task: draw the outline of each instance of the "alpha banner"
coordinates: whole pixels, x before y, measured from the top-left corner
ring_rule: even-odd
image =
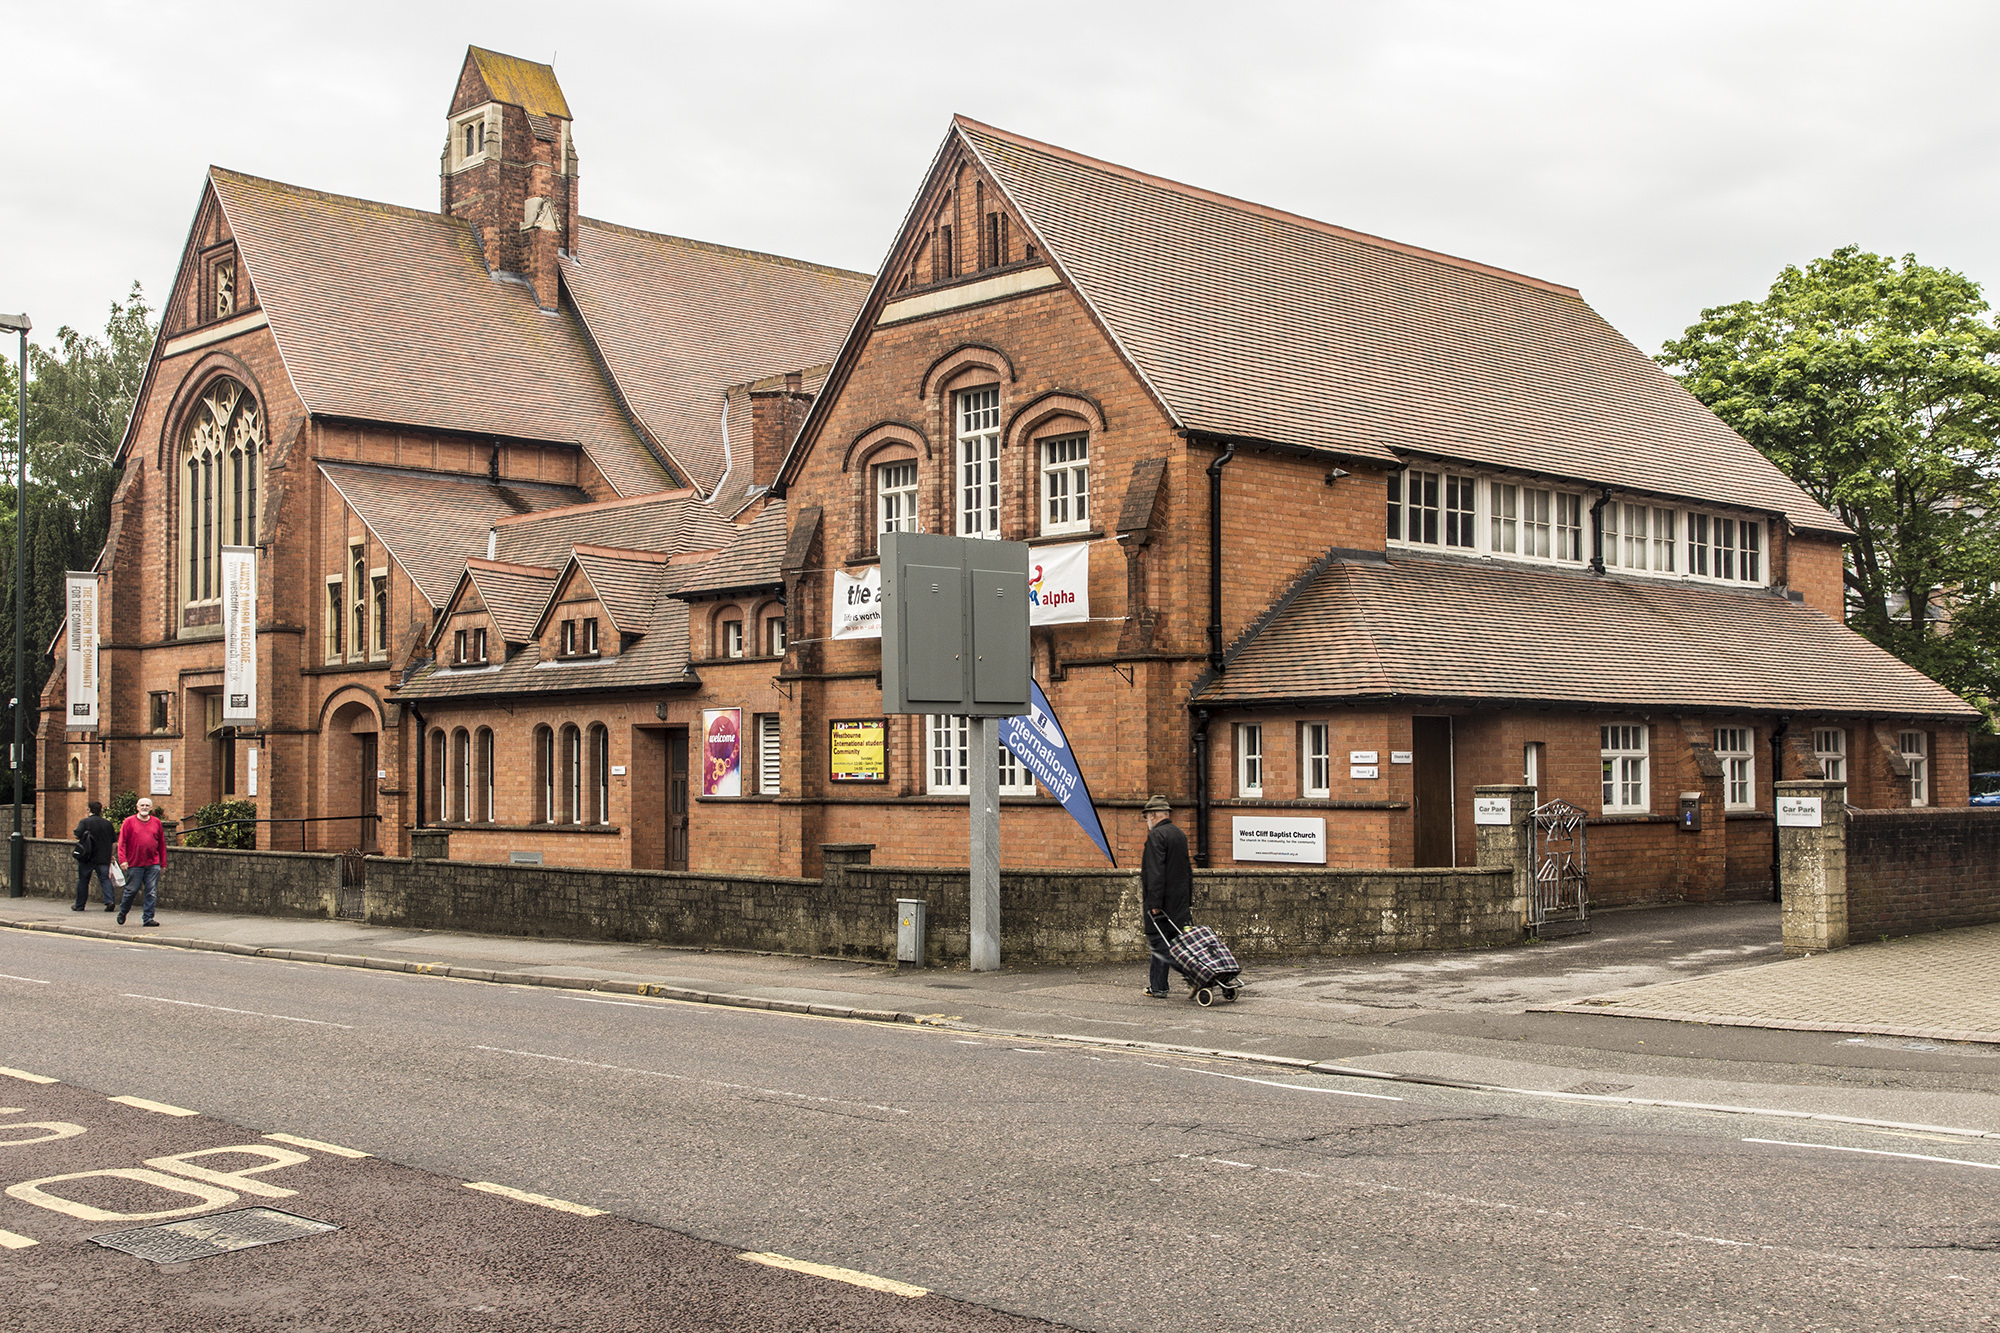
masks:
[[[1061,804],[1116,868],[1116,863],[1076,757],[1053,710],[1037,683],[1030,679],[1031,708],[1025,715],[999,718],[999,740]]]
[[[1031,625],[1042,625],[1084,622],[1089,620],[1089,543],[1033,548],[1030,557],[1029,609]]]
[[[858,577],[836,570],[833,577],[832,620],[829,636],[835,640],[880,639],[882,634],[881,568],[877,566],[866,570]]]
[[[222,620],[224,631],[224,671],[221,720],[226,726],[243,723],[255,724],[258,718],[257,681],[257,583],[255,547],[225,546],[221,548]]]
[[[67,703],[66,730],[87,732],[99,730],[98,635],[98,577],[95,573],[68,571],[66,575],[67,613],[66,643]]]

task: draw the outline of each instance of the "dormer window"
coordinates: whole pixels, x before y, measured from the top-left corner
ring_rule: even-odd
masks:
[[[468,662],[469,635],[467,630],[460,629],[454,632],[454,660],[461,664]]]
[[[599,651],[598,620],[593,617],[582,620],[582,635],[581,652],[586,655],[596,655]]]
[[[483,627],[473,629],[472,634],[471,652],[473,661],[484,663],[487,659],[487,630]]]
[[[574,656],[577,650],[578,628],[576,620],[563,620],[560,626],[560,652],[562,656]]]

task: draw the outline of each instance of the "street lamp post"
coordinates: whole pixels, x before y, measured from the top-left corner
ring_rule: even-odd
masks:
[[[26,683],[25,630],[26,371],[27,336],[33,324],[25,313],[17,316],[0,315],[0,331],[13,330],[19,335],[19,357],[17,371],[17,461],[15,599],[15,643],[14,730],[12,760],[14,794],[12,831],[9,842],[9,898],[19,898],[25,895],[25,844],[22,829],[21,781],[25,766],[25,743],[24,720]]]

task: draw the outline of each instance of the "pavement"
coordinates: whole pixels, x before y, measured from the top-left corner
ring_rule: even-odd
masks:
[[[1599,913],[1588,935],[1507,949],[1256,961],[1247,968],[1241,1002],[1200,1010],[1179,996],[1166,1001],[1146,998],[1143,963],[969,972],[961,968],[900,969],[859,960],[385,928],[352,921],[278,918],[170,911],[163,902],[160,928],[118,927],[97,906],[72,914],[65,899],[0,899],[0,927],[115,937],[153,946],[204,949],[449,976],[472,981],[561,986],[887,1021],[946,1023],[1025,1035],[1164,1036],[1164,1044],[1326,1058],[1329,1038],[1445,1015],[1598,1017],[1802,1032],[1841,1032],[1939,1042],[2000,1044],[2000,924],[1933,933],[1793,960],[1782,959],[1774,904],[1684,905]]]

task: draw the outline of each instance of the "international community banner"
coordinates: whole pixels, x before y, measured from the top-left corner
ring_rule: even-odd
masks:
[[[99,730],[98,633],[98,579],[95,573],[68,571],[66,575],[67,613],[66,642],[67,708],[65,730],[91,732]]]
[[[221,719],[224,724],[256,723],[258,716],[257,683],[257,582],[255,547],[225,546],[221,548],[222,618],[224,633],[223,694]]]
[[[999,718],[999,740],[1060,802],[1116,869],[1117,864],[1104,833],[1085,780],[1064,731],[1039,685],[1031,679],[1031,709],[1026,715]]]

